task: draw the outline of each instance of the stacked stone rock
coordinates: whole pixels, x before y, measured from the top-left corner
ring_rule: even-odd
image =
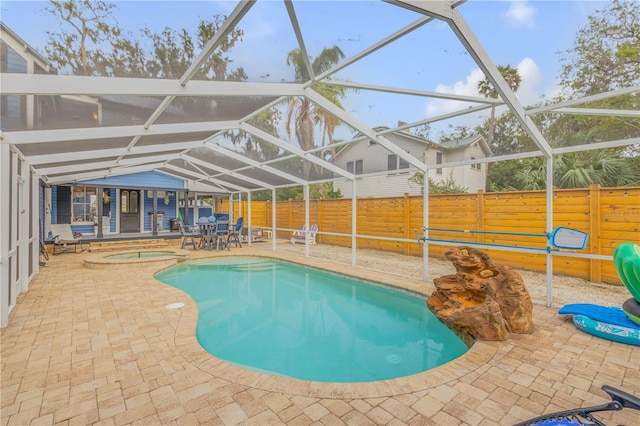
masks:
[[[508,339],[509,333],[530,334],[534,330],[532,315],[533,305],[529,294],[521,275],[507,267],[496,265],[486,253],[470,247],[454,247],[444,254],[456,267],[456,274],[441,277],[434,280],[436,289],[427,301],[428,308],[445,324],[459,335],[467,344],[471,344],[475,339],[496,341]]]

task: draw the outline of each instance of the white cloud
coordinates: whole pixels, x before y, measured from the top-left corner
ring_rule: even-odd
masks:
[[[540,99],[537,89],[541,79],[541,74],[539,66],[530,57],[525,57],[516,67],[521,78],[521,84],[515,95],[523,106],[531,105],[537,103]]]
[[[464,81],[456,81],[453,85],[449,86],[442,84],[437,85],[435,89],[436,92],[451,94],[473,96],[478,95],[477,84],[485,77],[481,70],[478,68],[471,71]],[[466,103],[462,103],[458,101],[436,99],[429,101],[426,105],[426,113],[428,117],[439,115],[459,110],[465,107]]]
[[[512,27],[519,27],[534,28],[535,22],[536,9],[528,4],[526,1],[517,0],[510,3],[509,7],[504,16],[507,20],[508,25]]]
[[[519,102],[525,107],[536,104],[544,98],[549,98],[556,94],[558,89],[557,86],[539,89],[542,79],[542,75],[539,67],[532,58],[524,57],[516,67],[521,77],[521,83],[516,95]],[[478,91],[478,84],[484,77],[483,72],[478,68],[471,71],[464,79],[456,82],[451,85],[441,84],[437,85],[435,89],[436,92],[460,95],[481,96]],[[465,108],[470,104],[456,101],[433,99],[427,102],[425,107],[426,117],[432,117],[460,110]],[[467,121],[473,121],[489,116],[489,111],[470,115],[465,118],[460,117],[458,120]],[[474,125],[478,123],[468,123]]]

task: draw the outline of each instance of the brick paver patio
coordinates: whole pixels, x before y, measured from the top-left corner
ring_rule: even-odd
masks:
[[[421,374],[390,381],[354,384],[328,384],[278,378],[240,369],[207,355],[194,338],[198,312],[193,301],[185,294],[152,278],[157,267],[124,266],[116,269],[89,269],[83,266],[84,253],[54,256],[34,279],[28,292],[22,294],[1,337],[1,425],[58,424],[82,425],[167,424],[185,425],[192,424],[229,425],[239,424],[398,425],[508,425],[547,412],[602,403],[608,400],[599,388],[606,383],[640,397],[640,348],[599,339],[578,331],[569,319],[557,314],[557,308],[546,308],[537,300],[534,309],[535,334],[511,336],[507,342],[477,342],[466,355],[453,362]],[[346,266],[332,264],[330,268],[428,294],[433,290],[429,283]],[[315,266],[327,267],[326,261],[267,250],[266,244],[234,249],[228,254],[283,256]],[[626,410],[601,416],[613,424],[640,425],[640,412]],[[166,305],[177,302],[186,304],[180,309],[167,309]],[[199,250],[194,257],[223,255]]]

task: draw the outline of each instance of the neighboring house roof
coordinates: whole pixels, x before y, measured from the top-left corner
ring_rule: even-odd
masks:
[[[22,51],[18,51],[16,52],[22,55],[26,51],[37,62],[40,67],[44,69],[48,72],[53,74],[57,73],[56,70],[51,63],[36,50],[14,32],[5,24],[2,22],[0,22],[0,29],[3,35],[0,39],[5,40],[5,42],[9,42],[6,39],[4,34],[8,35],[14,41],[14,45],[16,44],[22,46]]]
[[[391,140],[395,137],[402,137],[417,143],[424,144],[426,149],[427,148],[451,150],[456,149],[465,149],[473,144],[477,141],[487,156],[492,156],[492,151],[482,136],[472,136],[470,137],[447,141],[440,143],[433,142],[418,136],[411,134],[406,131],[399,131],[384,135]],[[345,147],[337,152],[335,158],[338,158],[345,155],[353,145],[370,142],[367,140],[362,140],[345,146]],[[382,126],[376,127],[372,130],[379,131],[390,129],[387,127]],[[361,133],[355,137],[361,137]]]
[[[433,143],[423,138],[416,136],[404,131],[396,131],[398,132],[389,133],[382,136],[390,140],[399,137],[404,138],[413,142],[425,145],[425,147]],[[345,146],[337,152],[333,161],[338,158],[344,156],[353,146],[364,143],[369,143],[371,139],[366,139],[360,141],[351,143]],[[379,132],[384,130],[388,130],[390,128],[383,126],[379,126],[372,129],[377,132]],[[354,139],[364,136],[360,133],[354,137]]]
[[[466,148],[473,144],[473,143],[478,142],[487,156],[491,156],[492,152],[485,140],[483,136],[472,136],[470,137],[453,140],[446,141],[439,144],[441,146],[445,148],[451,149]]]

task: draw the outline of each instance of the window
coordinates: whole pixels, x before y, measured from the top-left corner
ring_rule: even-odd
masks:
[[[72,187],[72,222],[93,222],[93,218],[97,213],[97,203],[96,188],[78,187]]]
[[[443,162],[443,156],[442,152],[438,151],[437,153],[436,151],[436,164],[442,164]],[[436,170],[436,174],[442,175],[442,168],[437,168]]]
[[[123,190],[121,193],[121,213],[138,213],[138,191],[133,191]]]
[[[397,156],[392,154],[393,155],[388,155],[388,169],[389,171],[398,169],[397,168]]]
[[[481,163],[473,163],[475,164],[471,164],[471,168],[478,171],[481,171]],[[472,155],[471,160],[475,160],[478,158],[473,156]]]
[[[354,174],[358,175],[359,174],[363,174],[363,160],[355,160],[353,161],[348,161],[347,164],[347,171]],[[355,171],[354,168],[354,164],[355,166]]]
[[[409,167],[409,163],[403,159],[394,154],[390,154],[392,155],[388,155],[388,171],[396,170],[401,169],[408,169]]]

